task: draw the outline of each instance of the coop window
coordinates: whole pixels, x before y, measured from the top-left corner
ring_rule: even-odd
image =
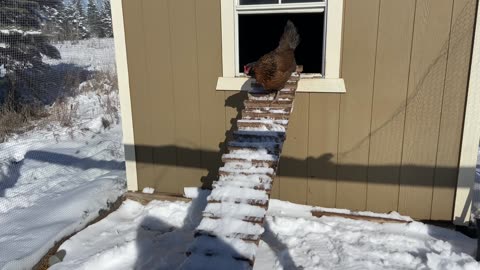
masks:
[[[326,0],[321,0],[311,1],[303,0],[238,0],[235,10],[235,57],[236,75],[242,75],[244,65],[254,61],[266,53],[276,48],[286,23],[289,19],[295,24],[301,38],[301,42],[297,48],[295,54],[297,63],[304,65],[304,73],[320,75],[325,73],[326,15],[325,14]]]
[[[340,75],[340,68],[342,37],[343,9],[343,0],[221,0],[222,76],[218,78],[216,89],[220,91],[234,91],[251,89],[251,79],[243,75],[243,65],[254,61],[277,46],[287,20],[291,20],[296,26],[301,37],[301,42],[296,51],[296,59],[298,64],[304,65],[303,79],[299,83],[297,91],[314,93],[319,92],[342,93],[346,92],[345,84]]]

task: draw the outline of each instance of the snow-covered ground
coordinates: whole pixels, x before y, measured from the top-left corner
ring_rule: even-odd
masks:
[[[81,83],[76,96],[63,99],[63,105],[56,103],[47,109],[53,114],[48,118],[39,120],[36,128],[28,132],[10,138],[0,145],[0,269],[30,269],[58,240],[81,229],[90,221],[96,218],[100,209],[107,208],[108,203],[114,202],[125,190],[124,156],[121,141],[122,133],[118,114],[119,106],[117,90],[111,88],[114,83],[95,79]],[[114,72],[115,65],[112,39],[106,40],[85,41],[73,47],[68,44],[59,48],[63,57],[62,62],[87,67],[93,71]],[[64,116],[71,117],[70,126],[62,126],[56,116]]]
[[[58,60],[45,58],[44,61],[49,64],[53,65],[58,64],[73,64],[85,67],[89,70],[95,70],[115,72],[115,60],[114,43],[113,38],[97,39],[99,38],[91,38],[93,39],[82,40],[74,42],[67,41],[53,45],[55,45],[61,53],[62,58]]]
[[[480,265],[471,256],[475,251],[475,241],[459,233],[446,229],[417,222],[406,224],[380,224],[364,221],[352,220],[335,217],[313,218],[309,211],[311,207],[298,205],[276,200],[272,200],[268,211],[266,229],[258,250],[254,269],[262,270],[271,269],[443,269],[447,270],[460,269],[474,270],[480,269]],[[83,269],[175,269],[185,260],[185,252],[193,238],[193,230],[200,220],[201,211],[207,194],[204,194],[191,203],[183,202],[151,201],[146,207],[132,200],[125,201],[120,209],[110,215],[105,219],[85,229],[64,243],[59,249],[66,251],[66,255],[63,261],[50,268],[54,270]],[[398,219],[398,214],[392,216]]]

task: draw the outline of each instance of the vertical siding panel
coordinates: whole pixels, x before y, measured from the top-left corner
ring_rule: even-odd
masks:
[[[426,219],[430,218],[433,188],[433,176],[435,168],[442,99],[443,94],[450,26],[453,0],[418,0],[416,8],[412,54],[408,92],[408,96],[405,125],[404,142],[400,183],[399,202],[399,211],[420,219]]]
[[[342,63],[342,73],[346,84],[347,94],[341,96],[340,104],[339,151],[338,158],[339,166],[337,176],[337,187],[336,206],[341,208],[360,209],[366,209],[367,173],[371,109],[376,47],[378,20],[379,1],[369,1],[347,0],[345,4],[345,18]]]
[[[224,108],[224,93],[216,90],[216,82],[218,77],[222,75],[222,60],[220,6],[220,1],[210,0],[208,1],[196,2],[196,25],[198,65],[199,91],[201,118],[201,127],[202,167],[208,168],[209,172],[208,179],[204,179],[204,184],[209,186],[216,176],[216,171],[221,164],[219,144],[224,140],[225,117]]]
[[[335,207],[336,191],[337,158],[338,134],[338,123],[340,94],[310,94],[309,119],[308,154],[308,183],[307,204],[328,207]]]
[[[238,92],[234,92],[226,91],[224,92],[225,120],[225,141],[231,139],[231,132],[237,130],[237,119],[241,118],[241,112],[244,107],[243,103],[246,98],[247,100],[247,92],[240,91]]]
[[[222,93],[224,93],[225,105],[225,132],[229,131],[234,123],[233,119],[235,119],[236,118],[238,113],[236,107],[242,106],[240,102],[234,102],[234,104],[226,104],[229,103],[228,100],[232,100],[232,96],[239,94],[235,92],[226,91]]]
[[[281,199],[280,194],[281,196],[280,191],[281,177],[280,175],[282,167],[281,169],[280,163],[277,170],[277,174],[274,179],[270,196],[275,199]],[[282,154],[280,158],[280,161],[281,163],[282,158],[282,156],[286,156],[283,154]],[[287,138],[288,136],[288,131],[287,133]],[[288,123],[291,124],[292,122]]]
[[[147,105],[150,109],[150,113],[142,116],[151,120],[151,129],[152,143],[147,147],[153,147],[154,169],[154,174],[152,179],[142,179],[142,181],[156,181],[152,184],[140,187],[149,186],[160,192],[178,192],[178,186],[175,181],[176,177],[176,170],[175,166],[167,165],[176,159],[176,150],[172,147],[175,143],[175,118],[173,113],[174,109],[174,99],[172,75],[170,56],[171,52],[168,7],[166,0],[143,0],[143,22],[145,31],[143,39],[145,48],[146,60],[146,72],[147,79],[145,83],[149,93],[148,98],[144,99],[142,106]]]
[[[271,198],[278,199],[280,199],[280,185],[281,177],[277,175],[274,180],[271,192]],[[278,169],[277,174],[279,174],[280,167],[279,170]]]
[[[449,47],[446,77],[439,137],[437,158],[435,174],[431,218],[433,220],[451,220],[452,216],[457,179],[462,130],[469,71],[474,28],[476,5],[476,0],[455,0],[454,5]]]
[[[200,114],[198,86],[197,59],[196,24],[195,19],[195,5],[194,0],[169,0],[169,10],[171,38],[172,60],[174,88],[175,106],[175,116],[176,146],[180,148],[177,151],[177,180],[179,187],[179,193],[186,186],[199,186],[202,172],[199,168],[201,164]]]
[[[123,1],[123,6],[125,25],[125,35],[126,43],[131,95],[132,116],[135,141],[135,145],[148,145],[152,143],[151,136],[151,119],[147,116],[151,114],[150,107],[143,104],[144,100],[148,100],[149,93],[146,84],[146,75],[144,71],[146,68],[146,58],[143,40],[144,31],[143,26],[143,15],[141,2],[137,1]],[[137,163],[137,175],[139,183],[138,187],[149,186],[153,186],[154,182],[153,150],[150,148],[136,147],[135,152]]]
[[[292,202],[305,204],[307,200],[306,196],[307,190],[307,163],[306,161],[308,149],[308,121],[309,116],[308,114],[309,94],[305,93],[296,93],[294,108],[289,122],[287,134],[287,138],[284,144],[282,152],[282,156],[300,160],[303,162],[283,162],[281,157],[279,166],[281,178],[280,179],[280,189],[279,191],[281,200],[286,200]]]
[[[413,25],[415,10],[415,0],[398,1],[394,0],[383,0],[380,5],[380,11],[375,74],[370,143],[368,177],[367,204],[368,211],[386,212],[397,209],[398,205],[399,179],[405,114],[405,108],[407,92]]]

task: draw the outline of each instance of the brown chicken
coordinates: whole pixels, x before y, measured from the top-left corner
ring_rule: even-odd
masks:
[[[264,55],[258,60],[256,62],[250,63],[244,66],[244,73],[256,79],[257,83],[263,86],[264,89],[270,91],[278,91],[282,89],[292,74],[296,69],[296,64],[294,52],[300,41],[300,38],[293,23],[289,20],[284,28],[284,32],[280,40],[277,48],[270,52]]]

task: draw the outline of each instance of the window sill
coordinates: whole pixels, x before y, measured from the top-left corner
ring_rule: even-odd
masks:
[[[301,78],[298,84],[297,92],[316,93],[345,93],[346,91],[344,80],[340,78],[338,79],[311,78]],[[253,89],[251,85],[254,79],[245,77],[218,77],[216,89],[218,91],[248,91]]]

